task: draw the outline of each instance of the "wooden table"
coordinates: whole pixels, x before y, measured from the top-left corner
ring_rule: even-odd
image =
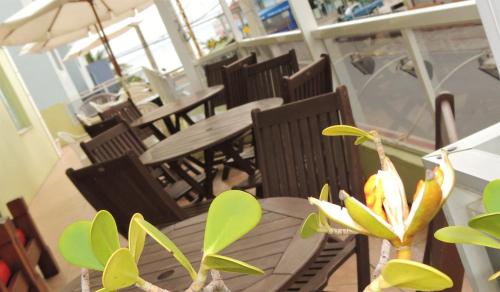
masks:
[[[213,196],[212,184],[213,174],[213,153],[216,149],[222,151],[226,157],[232,158],[239,168],[252,175],[255,170],[248,161],[243,160],[238,153],[233,147],[233,141],[252,127],[251,111],[254,109],[266,110],[280,106],[284,101],[280,98],[268,98],[262,100],[256,101],[239,106],[217,115],[211,117],[197,123],[163,140],[149,149],[140,156],[140,160],[147,165],[157,165],[163,163],[168,163],[174,171],[175,171],[201,195],[209,198]],[[204,151],[205,159],[204,165],[206,177],[204,188],[186,173],[176,161],[198,151]]]
[[[130,126],[137,127],[146,127],[159,120],[163,119],[165,122],[170,133],[174,133],[180,131],[180,118],[183,118],[189,124],[195,124],[187,114],[191,110],[203,104],[205,108],[205,116],[208,117],[214,114],[213,113],[210,105],[210,101],[224,90],[224,85],[217,85],[194,93],[192,95],[180,98],[166,104],[155,110],[145,114],[140,118],[134,121]],[[175,124],[170,120],[169,116],[175,116],[176,118]]]
[[[301,239],[298,232],[304,218],[315,209],[304,199],[282,197],[265,199],[259,201],[263,209],[263,215],[259,224],[245,236],[221,252],[221,254],[241,260],[265,270],[265,275],[261,276],[226,273],[221,274],[230,291],[281,291],[295,279],[302,268],[307,265],[322,247],[325,238],[325,234],[319,234],[307,239]],[[139,262],[139,270],[141,275],[145,280],[172,291],[183,291],[192,283],[187,273],[172,256],[159,245],[148,238],[144,251]],[[162,230],[183,252],[190,260],[194,268],[198,270],[201,259],[206,213],[168,227]],[[95,291],[102,285],[99,273],[91,273],[91,291]],[[80,291],[80,279],[75,279],[62,291]],[[123,291],[142,291],[134,287]]]

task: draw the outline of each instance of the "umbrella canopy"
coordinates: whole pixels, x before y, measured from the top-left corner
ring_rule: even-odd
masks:
[[[51,38],[42,42],[38,42],[30,43],[26,45],[22,48],[20,53],[21,55],[33,53],[41,53],[64,45],[78,41],[91,36],[95,37],[99,37],[98,30],[96,26],[92,26],[88,28],[90,29],[80,30]],[[118,25],[117,21],[120,21],[123,17],[118,18],[113,18],[112,20],[106,21],[102,23],[105,28],[106,35],[110,34],[108,33],[109,29],[105,27],[109,27]]]
[[[74,32],[55,37],[47,41],[28,44],[23,47],[20,53],[21,55],[33,53],[39,53],[47,51],[69,43],[74,43],[65,58],[66,59],[70,58],[70,54],[74,56],[80,52],[84,54],[96,47],[103,45],[101,38],[94,28],[91,34],[86,34],[82,35]],[[117,23],[112,24],[112,21],[103,22],[103,27],[105,27],[105,33],[109,41],[110,40],[121,35],[140,23],[140,19],[134,18],[127,18]],[[89,50],[85,50],[88,46]]]
[[[36,42],[44,42],[56,37],[71,33],[80,34],[88,33],[92,26],[97,26],[106,49],[117,74],[122,77],[121,70],[110,48],[103,26],[103,21],[112,21],[117,18],[122,18],[128,16],[132,16],[150,6],[154,0],[37,0],[32,2],[0,24],[0,45],[21,45]]]
[[[0,45],[21,45],[29,43],[46,41],[59,36],[71,33],[81,33],[84,37],[98,21],[96,15],[100,21],[108,21],[118,18],[122,18],[133,16],[138,12],[143,10],[152,4],[154,0],[37,0],[32,2],[0,24]]]
[[[101,38],[97,35],[92,35],[89,37],[81,40],[74,43],[71,47],[70,51],[66,55],[63,60],[66,60],[79,56],[84,55],[89,52],[93,49],[98,47],[102,45]],[[109,27],[105,30],[108,40],[111,40],[122,35],[132,29],[141,22],[134,19],[128,19]]]

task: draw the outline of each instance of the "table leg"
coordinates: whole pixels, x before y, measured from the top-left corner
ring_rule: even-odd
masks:
[[[205,173],[206,177],[205,182],[205,192],[207,195],[207,199],[211,199],[214,197],[213,190],[213,180],[215,176],[215,172],[213,171],[214,157],[214,150],[212,149],[208,149],[204,151],[205,167]]]
[[[213,106],[212,108],[212,104],[211,101],[206,101],[204,104],[204,108],[205,118],[208,118],[214,115],[215,114],[215,110]]]
[[[153,135],[160,141],[166,138],[166,137],[154,124],[150,124],[149,127],[152,131]]]
[[[232,140],[225,143],[220,146],[221,151],[228,157],[232,158],[234,167],[235,167],[244,171],[250,176],[254,175],[255,171],[255,168],[248,160],[242,159],[238,152],[234,149],[232,144],[233,142]]]
[[[177,161],[169,163],[171,169],[175,172],[193,188],[193,190],[199,194],[200,200],[204,197],[209,197],[206,192],[206,189],[198,182],[187,173],[186,172]],[[208,173],[206,176],[208,177]]]
[[[163,120],[170,134],[173,134],[179,131],[179,129],[173,124],[171,118],[170,120],[170,116],[166,116],[168,117],[164,117]]]

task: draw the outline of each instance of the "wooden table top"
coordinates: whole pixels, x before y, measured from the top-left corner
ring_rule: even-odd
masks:
[[[229,273],[221,273],[226,284],[231,291],[278,291],[302,269],[321,247],[325,238],[325,234],[319,234],[307,239],[300,238],[299,231],[303,220],[309,213],[314,212],[314,208],[305,199],[297,198],[280,197],[259,200],[263,210],[263,215],[259,224],[251,231],[242,238],[221,252],[221,255],[229,256],[256,266],[264,270],[266,274],[261,276]],[[160,287],[175,291],[183,291],[191,284],[191,280],[187,273],[173,257],[159,245],[148,238],[144,251],[139,262],[139,270],[142,278]],[[202,249],[205,224],[207,213],[185,220],[162,230],[183,252],[190,260],[194,268],[198,269],[202,255]],[[91,272],[91,291],[97,290],[101,284],[99,272]],[[80,282],[79,277],[69,284],[63,291],[80,291]],[[141,291],[135,286],[122,291]]]
[[[200,105],[212,98],[224,90],[224,85],[216,85],[200,91],[196,92],[192,95],[180,98],[175,100],[176,101],[169,102],[165,105],[153,111],[149,112],[140,118],[131,123],[131,126],[135,127],[139,127],[147,125],[168,116],[184,112]]]
[[[175,134],[168,137],[150,148],[140,156],[140,160],[147,165],[173,161],[186,156],[192,153],[210,148],[232,138],[237,136],[251,128],[252,124],[251,112],[254,108],[264,110],[279,107],[284,101],[280,98],[268,98],[248,103],[234,108],[201,121]]]

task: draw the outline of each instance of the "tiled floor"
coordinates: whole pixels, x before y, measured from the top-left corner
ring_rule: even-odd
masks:
[[[57,240],[64,227],[77,220],[86,219],[91,219],[95,213],[94,209],[87,203],[68,179],[64,173],[67,168],[78,168],[82,166],[79,157],[71,147],[65,147],[63,153],[63,157],[57,164],[37,195],[30,204],[30,210],[37,224],[47,243],[52,250],[58,262],[61,273],[47,282],[51,291],[58,291],[67,283],[79,275],[79,269],[66,263],[57,252]],[[354,255],[330,278],[329,283],[325,291],[346,292],[357,291],[356,268],[356,263]],[[244,179],[244,174],[231,170],[231,175],[226,184],[220,178],[216,180],[214,187],[216,193],[228,189],[228,185],[232,185]],[[370,246],[372,269],[378,258],[381,241],[370,239]],[[414,253],[417,258],[421,258],[424,246],[424,238],[422,234],[417,238]],[[472,291],[466,283],[463,291]],[[392,291],[402,291],[396,289]]]

